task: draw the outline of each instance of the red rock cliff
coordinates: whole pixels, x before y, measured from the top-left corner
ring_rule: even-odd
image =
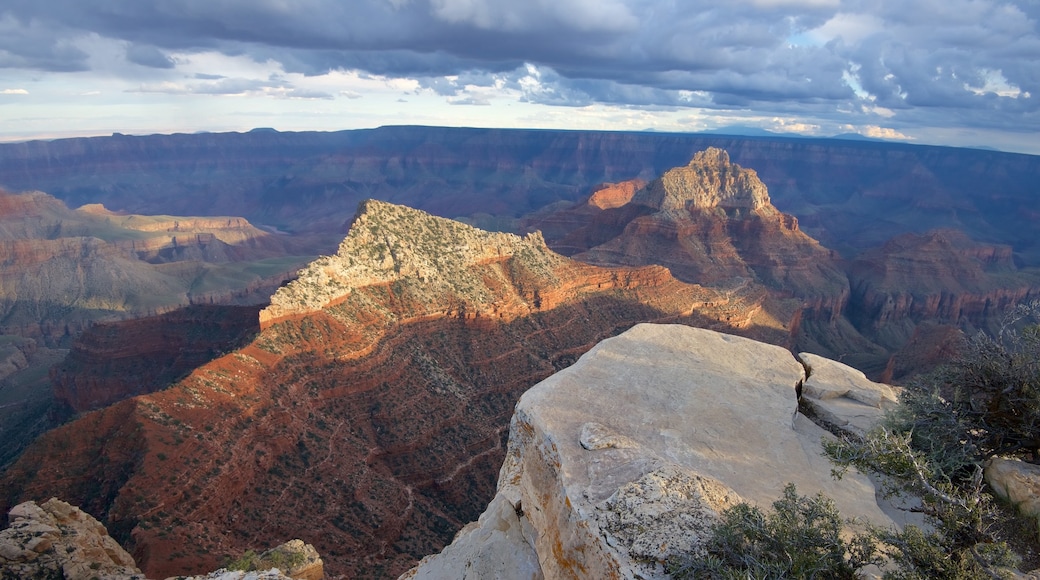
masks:
[[[152,577],[212,569],[222,555],[298,536],[315,545],[325,559],[328,573],[355,577],[395,577],[423,555],[444,546],[462,524],[474,519],[493,491],[512,408],[519,394],[601,340],[643,320],[676,321],[725,329],[775,341],[787,340],[787,332],[771,317],[765,295],[750,291],[725,293],[678,281],[662,267],[602,268],[576,262],[550,252],[538,238],[487,234],[405,208],[365,203],[338,255],[315,262],[284,290],[264,316],[264,328],[248,346],[209,363],[167,390],[130,399],[88,415],[44,436],[7,471],[0,485],[7,503],[49,495],[65,497],[106,521],[113,534],[128,544],[141,567]]]

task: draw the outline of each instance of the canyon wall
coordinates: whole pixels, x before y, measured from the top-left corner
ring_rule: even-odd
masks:
[[[973,239],[1008,244],[1029,264],[1040,264],[1040,244],[1031,234],[1037,227],[1034,184],[1040,182],[1040,157],[990,151],[876,142],[681,134],[402,127],[337,132],[281,133],[272,131],[189,135],[118,136],[0,144],[0,185],[13,190],[43,189],[75,207],[93,202],[132,213],[182,215],[240,215],[254,222],[296,230],[340,228],[360,201],[371,198],[388,200],[449,217],[483,214],[518,217],[558,201],[577,202],[597,184],[637,178],[648,180],[689,161],[695,152],[714,146],[726,150],[735,163],[755,169],[780,210],[796,216],[811,237],[849,257],[899,234],[948,227],[964,229]]]
[[[39,438],[2,477],[3,507],[31,498],[58,496],[103,520],[149,575],[160,576],[211,570],[222,555],[296,536],[316,545],[330,573],[362,577],[394,577],[447,542],[492,497],[514,403],[525,389],[575,360],[599,341],[647,320],[708,326],[776,342],[788,333],[769,313],[768,297],[759,293],[729,294],[676,280],[663,267],[605,268],[583,264],[552,253],[538,237],[486,233],[403,207],[373,201],[362,205],[339,254],[317,261],[284,289],[263,317],[263,329],[248,345],[203,366],[166,390],[132,398],[88,414]]]
[[[259,331],[258,316],[261,306],[196,305],[155,316],[93,325],[74,341],[67,357],[49,372],[57,407],[51,413],[61,418],[101,408],[126,398],[163,389],[205,363],[247,344]]]

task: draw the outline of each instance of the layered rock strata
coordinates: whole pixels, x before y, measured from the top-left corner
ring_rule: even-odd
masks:
[[[834,499],[842,515],[884,526],[895,525],[878,504],[874,483],[856,472],[837,482],[819,443],[829,434],[798,413],[797,388],[806,380],[804,365],[781,348],[706,330],[672,325],[639,325],[621,335],[602,342],[575,363],[527,391],[517,404],[511,424],[508,450],[499,478],[497,494],[478,522],[465,528],[443,553],[427,558],[402,578],[653,578],[665,578],[662,562],[672,555],[700,552],[720,511],[743,500],[765,507],[777,498],[786,483],[795,483],[801,494],[823,493]],[[838,394],[880,416],[880,406],[891,394],[846,366],[810,358],[819,376],[810,375],[809,390],[823,401],[834,401]]]
[[[0,333],[59,341],[77,333],[94,321],[144,316],[195,303],[265,301],[269,293],[305,262],[308,243],[265,232],[236,217],[204,218],[115,214],[97,205],[73,210],[41,191],[14,195],[0,191]]]
[[[258,316],[261,306],[195,305],[157,316],[93,325],[74,341],[67,357],[50,371],[53,394],[57,407],[51,414],[63,417],[98,409],[132,396],[162,390],[207,362],[247,344],[259,331]]]
[[[868,336],[889,347],[898,347],[910,339],[917,324],[924,322],[953,325],[970,331],[975,329],[996,330],[1005,311],[1011,306],[1040,297],[1040,273],[1034,269],[1018,269],[1010,246],[978,243],[956,230],[938,230],[922,234],[908,234],[892,239],[882,246],[865,252],[851,264],[850,275],[852,294],[849,316]]]
[[[320,259],[274,297],[259,334],[248,345],[199,368],[169,389],[116,403],[45,435],[6,471],[0,484],[7,505],[38,497],[63,496],[104,520],[150,576],[193,573],[215,568],[221,556],[295,535],[317,546],[330,576],[395,577],[424,555],[440,549],[492,498],[513,406],[525,389],[569,364],[599,341],[644,321],[676,322],[712,327],[782,342],[788,332],[773,318],[761,292],[726,293],[678,281],[663,267],[605,268],[580,263],[552,253],[536,234],[524,237],[487,233],[401,206],[373,202],[362,204],[338,255]]]
[[[808,314],[830,320],[840,315],[848,297],[848,282],[836,255],[799,230],[797,218],[780,212],[772,205],[767,189],[754,171],[732,163],[727,153],[715,147],[697,153],[686,166],[673,168],[641,188],[638,181],[627,185],[632,194],[609,196],[610,203],[602,203],[603,192],[597,191],[584,204],[530,221],[528,226],[541,228],[546,224],[548,244],[583,261],[603,265],[663,265],[681,280],[722,288],[749,283],[760,284],[780,297],[795,298]],[[553,225],[567,222],[575,226],[566,231]]]

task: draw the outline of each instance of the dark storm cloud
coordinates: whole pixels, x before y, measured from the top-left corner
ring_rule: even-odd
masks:
[[[58,72],[72,72],[88,70],[88,54],[68,42],[73,32],[61,27],[56,31],[36,21],[27,21],[0,11],[0,68],[20,68]]]
[[[133,63],[148,67],[162,69],[170,69],[174,68],[175,64],[168,56],[154,46],[136,44],[132,44],[127,47],[127,60]]]
[[[846,122],[886,122],[891,126],[941,118],[1012,130],[1040,130],[1040,31],[1040,2],[1033,0],[749,0],[676,2],[660,0],[275,0],[8,0],[0,15],[0,67],[52,70],[83,70],[90,62],[74,41],[91,33],[128,42],[127,60],[150,67],[172,67],[168,53],[213,50],[280,62],[286,71],[315,75],[339,68],[420,80],[420,86],[460,103],[481,98],[464,93],[467,87],[507,86],[519,90],[524,101],[555,105],[611,104],[654,107],[756,108]]]

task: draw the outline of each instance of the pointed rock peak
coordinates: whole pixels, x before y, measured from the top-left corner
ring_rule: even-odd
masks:
[[[347,296],[358,288],[403,280],[413,282],[414,290],[430,297],[454,296],[464,301],[480,303],[492,299],[479,275],[471,270],[474,265],[511,258],[521,260],[528,271],[549,275],[562,257],[549,250],[539,231],[523,237],[512,234],[487,232],[450,219],[436,217],[416,209],[368,199],[360,204],[349,231],[335,255],[319,258],[300,271],[296,280],[281,288],[272,296],[271,303],[260,315],[261,322],[320,309]]]
[[[706,210],[716,208],[727,210],[745,210],[760,214],[774,214],[778,212],[771,204],[766,186],[761,181],[754,170],[744,168],[731,162],[726,151],[713,147],[697,153],[687,166],[674,168],[666,172],[634,197],[633,201],[655,208],[667,216],[681,217],[691,210]]]
[[[688,165],[691,167],[700,166],[728,166],[731,164],[729,154],[723,149],[714,147],[710,147],[705,150],[696,153],[691,161]]]

